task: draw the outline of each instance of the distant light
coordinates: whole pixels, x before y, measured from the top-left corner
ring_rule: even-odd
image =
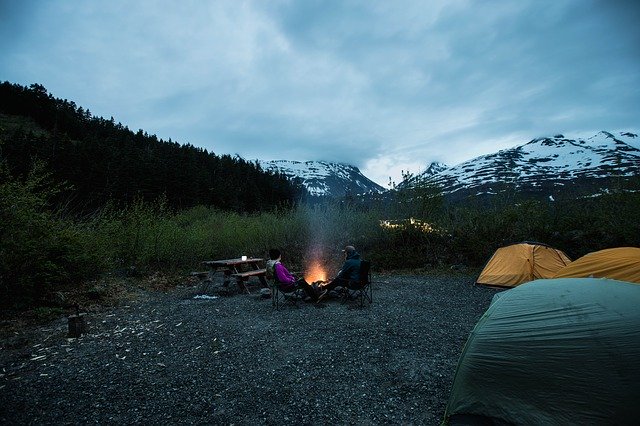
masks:
[[[408,219],[392,220],[380,220],[380,226],[385,229],[399,229],[414,228],[426,233],[434,232],[436,231],[431,224],[421,220],[413,218]]]

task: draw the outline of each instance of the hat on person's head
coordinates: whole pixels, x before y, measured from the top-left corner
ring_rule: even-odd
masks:
[[[356,252],[355,247],[350,245],[347,245],[342,251],[348,254],[352,254],[352,253]]]

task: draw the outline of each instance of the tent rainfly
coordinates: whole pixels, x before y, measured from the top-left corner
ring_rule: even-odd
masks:
[[[492,286],[507,287],[514,287],[523,283],[536,279],[552,278],[556,272],[571,262],[568,256],[562,251],[541,243],[529,242],[523,242],[499,248],[489,260],[477,279],[476,283]]]
[[[561,278],[578,278],[587,277],[606,278],[636,283],[640,284],[640,248],[632,247],[620,247],[602,250],[590,253],[576,260],[558,271],[554,277]]]
[[[459,361],[443,424],[448,425],[498,425],[511,424],[534,425],[636,425],[640,416],[640,362],[640,286],[627,282],[593,278],[539,279],[506,291],[494,299],[469,336]]]

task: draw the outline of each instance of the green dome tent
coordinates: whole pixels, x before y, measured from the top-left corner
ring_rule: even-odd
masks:
[[[640,286],[622,281],[592,278],[563,278],[535,280],[499,294],[470,334],[460,359],[445,414],[444,425],[487,425],[520,424],[527,425],[610,424],[614,425],[638,424],[640,417]]]

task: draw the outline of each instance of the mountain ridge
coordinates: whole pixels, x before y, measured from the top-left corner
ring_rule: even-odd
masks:
[[[640,139],[637,132],[626,131],[618,132],[601,131],[592,136],[566,136],[562,134],[535,138],[525,143],[474,158],[452,166],[433,161],[421,173],[409,176],[394,188],[401,190],[425,184],[440,187],[444,196],[451,200],[462,200],[471,197],[485,197],[510,192],[537,197],[556,197],[566,193],[572,196],[596,195],[609,191],[612,177],[621,177],[627,180],[640,175]],[[264,170],[281,173],[290,178],[298,178],[312,196],[376,195],[387,193],[386,189],[364,176],[358,168],[348,164],[326,161],[256,160]]]
[[[256,160],[264,170],[283,174],[289,178],[299,178],[302,184],[312,196],[324,196],[337,197],[349,194],[357,195],[375,193],[383,193],[385,189],[362,174],[358,167],[343,163],[324,161],[265,160]]]
[[[480,156],[434,173],[423,172],[402,185],[410,187],[419,182],[435,185],[443,188],[443,194],[451,198],[458,199],[481,195],[493,195],[505,191],[505,186],[523,193],[552,196],[568,188],[578,192],[589,191],[596,193],[600,183],[606,189],[608,179],[615,177],[630,178],[640,175],[640,140],[635,132],[616,132],[601,131],[591,137],[583,138],[570,138],[560,134],[550,137],[539,137],[521,145]]]

